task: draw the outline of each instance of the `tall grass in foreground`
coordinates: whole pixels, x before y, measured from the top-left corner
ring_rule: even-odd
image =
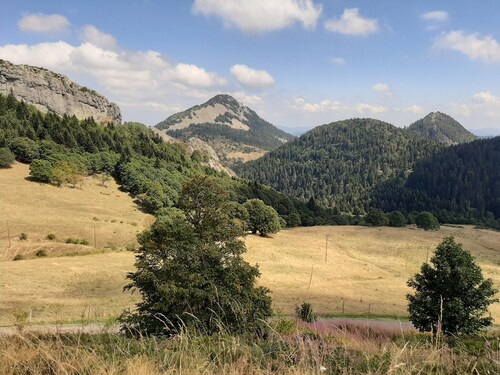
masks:
[[[170,340],[160,340],[152,338],[132,339],[119,334],[103,332],[99,334],[19,334],[0,337],[1,363],[1,374],[130,374],[137,375],[170,374],[387,374],[500,374],[500,332],[491,332],[485,336],[465,340],[455,341],[451,344],[438,341],[427,335],[400,331],[395,329],[371,328],[361,324],[304,323],[278,319],[273,325],[271,334],[263,339],[255,339],[225,335],[207,336],[196,334],[184,333]]]

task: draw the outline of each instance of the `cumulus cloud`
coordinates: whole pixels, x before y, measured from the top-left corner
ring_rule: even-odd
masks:
[[[402,109],[401,112],[407,113],[420,114],[424,113],[424,108],[420,107],[422,106],[415,105],[411,105],[413,106],[407,107]]]
[[[244,0],[195,0],[192,10],[194,14],[201,14],[205,16],[214,16],[222,20],[225,27],[232,28],[237,28],[244,32],[268,32],[283,29],[291,26],[296,23],[301,23],[304,28],[309,29],[314,28],[322,11],[322,6],[315,4],[313,0],[254,0],[250,1]]]
[[[465,103],[451,103],[450,107],[453,112],[466,117],[474,116],[479,117],[487,117],[491,118],[500,119],[500,97],[488,91],[484,91],[473,94],[471,102]]]
[[[372,88],[373,90],[386,96],[392,96],[392,92],[388,84],[382,83],[377,83],[372,86]]]
[[[388,110],[385,106],[374,105],[366,103],[359,103],[351,104],[338,101],[332,101],[327,99],[316,102],[309,102],[300,97],[295,97],[290,107],[309,113],[316,113],[329,112],[340,113],[344,115],[347,115],[355,113],[366,114],[378,114],[386,112]]]
[[[449,17],[447,12],[445,11],[432,11],[425,13],[420,16],[423,20],[437,22],[442,22],[447,21]]]
[[[437,37],[434,43],[434,48],[441,49],[449,49],[458,51],[466,55],[472,60],[478,60],[489,63],[500,63],[500,44],[491,36],[482,36],[477,33],[467,34],[462,31],[452,31],[444,33]]]
[[[147,108],[155,111],[180,109],[179,105],[173,107],[172,102],[178,103],[181,99],[191,104],[194,97],[196,101],[208,99],[216,93],[211,89],[227,84],[227,79],[196,65],[183,63],[172,63],[158,52],[154,51],[138,51],[107,49],[88,42],[83,42],[78,45],[72,45],[64,42],[28,45],[24,44],[0,46],[0,57],[17,64],[26,64],[45,67],[59,73],[66,74],[77,82],[93,82],[93,87],[117,100],[129,110],[139,112]],[[158,105],[160,98],[165,101],[164,105]],[[134,107],[130,104],[136,102],[139,106]]]
[[[70,23],[66,17],[58,14],[46,14],[39,13],[35,14],[28,14],[24,16],[18,21],[18,25],[19,29],[23,32],[36,33],[58,33],[67,31]]]
[[[104,32],[100,30],[93,25],[85,25],[80,32],[80,39],[85,42],[87,42],[99,47],[107,49],[114,49],[116,46],[116,39],[110,34]]]
[[[267,71],[263,70],[256,70],[249,67],[245,65],[240,64],[236,64],[231,67],[230,72],[242,85],[249,87],[256,88],[260,88],[270,86],[275,83],[274,79]]]
[[[379,29],[378,20],[374,19],[364,18],[360,16],[358,8],[346,8],[340,18],[336,18],[326,21],[324,25],[326,30],[352,36],[365,36],[377,32]]]
[[[229,94],[231,95],[244,104],[251,107],[259,106],[263,104],[264,102],[262,97],[257,95],[249,95],[242,91],[237,91],[239,92],[233,92]]]
[[[387,108],[383,106],[364,103],[357,103],[355,107],[358,112],[362,114],[366,113],[371,114],[378,114],[382,113],[387,112]]]

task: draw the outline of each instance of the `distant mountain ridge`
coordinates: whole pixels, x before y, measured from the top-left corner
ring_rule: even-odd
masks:
[[[16,98],[34,106],[42,112],[52,112],[60,116],[66,115],[75,116],[81,120],[92,117],[99,122],[108,122],[121,123],[121,112],[119,106],[93,90],[89,89],[74,82],[65,76],[43,68],[27,65],[17,65],[0,59],[0,94],[8,95],[11,91]]]
[[[238,159],[234,155],[240,155],[273,150],[295,137],[277,128],[257,115],[255,111],[244,105],[228,94],[219,94],[206,102],[170,116],[155,126],[158,129],[163,130],[171,136],[181,139],[188,139],[192,137],[197,137],[210,144],[216,151],[222,160],[230,163],[230,159]]]
[[[446,145],[453,145],[470,142],[479,138],[463,127],[461,124],[451,117],[441,112],[432,112],[420,120],[417,120],[408,127],[408,130],[416,133],[430,140],[436,141]]]

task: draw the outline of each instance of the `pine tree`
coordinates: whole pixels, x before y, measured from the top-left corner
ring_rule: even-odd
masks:
[[[435,253],[431,260],[432,266],[426,263],[422,265],[420,273],[408,281],[408,286],[416,290],[414,295],[408,294],[407,298],[409,302],[408,308],[413,325],[420,331],[431,331],[435,334],[441,332],[446,335],[467,334],[472,334],[492,324],[492,318],[484,316],[489,305],[499,301],[494,297],[497,292],[491,279],[484,280],[480,267],[476,265],[471,254],[454,241],[453,237],[447,237],[437,248]]]

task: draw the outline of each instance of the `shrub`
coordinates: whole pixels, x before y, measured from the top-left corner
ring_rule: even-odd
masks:
[[[398,211],[394,211],[388,214],[389,226],[394,227],[402,227],[406,226],[406,219],[404,215],[400,212]]]
[[[19,239],[22,240],[26,240],[28,239],[28,235],[26,233],[22,232],[19,236]]]
[[[38,250],[35,255],[38,257],[46,257],[47,255],[46,251],[42,249],[40,250]]]
[[[11,151],[10,149],[6,147],[2,147],[1,149],[0,147],[0,168],[7,168],[11,167],[15,160],[15,156]]]
[[[86,239],[82,239],[78,242],[82,245],[87,245],[85,246],[89,245],[89,243]]]
[[[415,221],[417,227],[426,230],[438,230],[440,227],[439,223],[436,217],[429,212],[421,212],[416,216]]]
[[[363,220],[366,225],[373,226],[384,226],[388,224],[388,220],[386,216],[381,210],[377,209],[370,209],[363,219]]]
[[[13,259],[14,261],[23,260],[24,260],[24,256],[21,254],[17,254]]]
[[[52,241],[56,239],[56,238],[55,234],[51,233],[47,235],[46,238],[47,240],[51,240]]]
[[[316,321],[317,318],[313,311],[312,306],[310,303],[304,302],[301,306],[296,308],[297,317],[301,320],[305,322],[311,323],[315,321]]]

